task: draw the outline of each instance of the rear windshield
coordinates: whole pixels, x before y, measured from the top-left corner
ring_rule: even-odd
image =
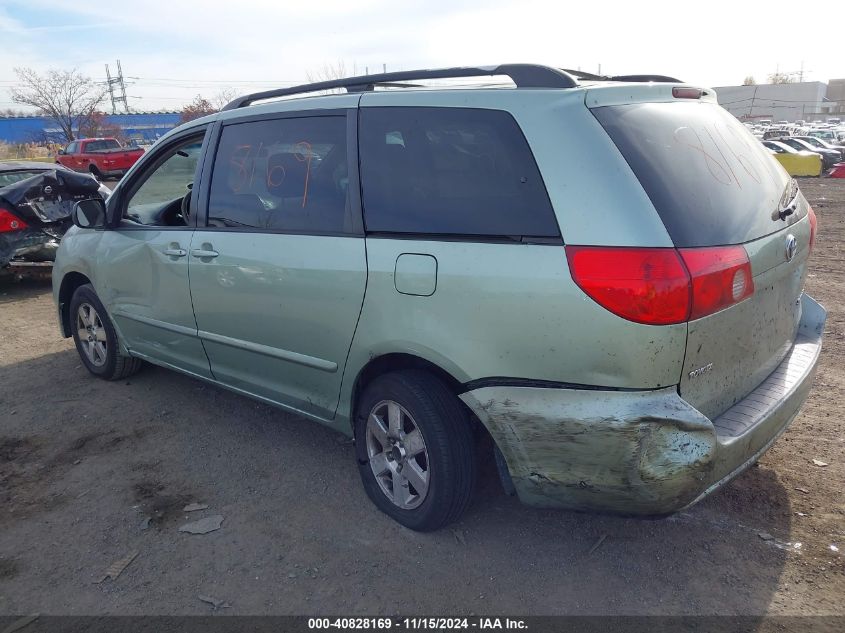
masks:
[[[700,102],[670,102],[598,107],[592,111],[627,161],[653,203],[675,245],[681,247],[739,244],[773,233],[779,229],[776,211],[790,178],[770,153],[740,122],[719,105]]]
[[[113,139],[90,141],[86,144],[86,150],[90,152],[107,150],[114,149],[118,149],[121,147],[117,140]]]
[[[40,174],[42,171],[14,171],[12,172],[0,172],[0,188]]]

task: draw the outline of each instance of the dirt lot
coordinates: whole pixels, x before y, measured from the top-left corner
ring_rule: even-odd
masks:
[[[224,613],[253,614],[491,614],[845,614],[845,497],[845,403],[845,181],[807,180],[801,182],[819,217],[819,237],[807,289],[829,309],[823,361],[812,394],[802,414],[762,462],[719,493],[669,520],[641,520],[528,509],[503,494],[493,475],[482,483],[470,512],[454,528],[426,535],[406,531],[376,511],[362,492],[349,442],[320,426],[167,371],[149,366],[127,382],[107,383],[91,377],[83,370],[72,344],[58,336],[48,279],[0,282],[0,560],[0,614],[206,614],[215,608],[197,597],[210,596],[232,605]],[[221,530],[202,535],[179,533],[180,524],[219,513],[225,517]],[[117,579],[97,584],[111,564],[137,551],[138,555]],[[187,516],[181,508],[192,501],[210,506]]]

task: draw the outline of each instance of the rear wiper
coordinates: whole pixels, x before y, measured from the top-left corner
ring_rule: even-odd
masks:
[[[777,215],[780,220],[784,220],[790,215],[795,213],[797,205],[799,189],[797,183],[794,179],[791,179],[784,191],[779,204],[778,207]]]

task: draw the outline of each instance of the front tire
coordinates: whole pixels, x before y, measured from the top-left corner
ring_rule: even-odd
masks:
[[[474,439],[468,414],[444,383],[431,374],[421,370],[403,370],[380,376],[367,386],[360,399],[355,418],[356,450],[360,473],[365,490],[373,503],[383,512],[404,526],[417,531],[433,531],[455,521],[468,506],[475,486],[476,470]]]
[[[89,173],[98,181],[103,181],[103,176],[97,166],[93,164],[89,164]]]
[[[140,369],[142,360],[120,354],[117,333],[104,307],[90,284],[85,284],[76,289],[69,305],[72,335],[81,360],[91,374],[107,380],[118,380],[128,377]]]

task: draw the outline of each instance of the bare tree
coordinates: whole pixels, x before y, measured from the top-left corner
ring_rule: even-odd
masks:
[[[108,115],[102,112],[93,112],[88,116],[79,118],[79,133],[81,138],[103,137],[115,138],[125,144],[127,137],[122,128],[109,120]]]
[[[351,72],[348,71],[346,63],[341,59],[334,63],[326,63],[316,70],[306,72],[306,77],[309,83],[312,83],[335,80],[358,75],[358,71],[357,64],[353,62]],[[326,94],[345,92],[343,89],[331,89],[331,90],[322,91]]]
[[[210,99],[211,104],[215,109],[219,111],[229,103],[239,96],[238,92],[232,88],[227,88],[219,91]]]
[[[11,90],[12,100],[16,103],[33,107],[43,115],[56,123],[61,130],[64,140],[69,142],[75,139],[74,128],[78,128],[80,119],[86,119],[94,113],[106,95],[107,88],[94,82],[74,69],[70,71],[48,70],[43,76],[30,68],[16,68],[15,72],[21,85]]]
[[[772,84],[784,84],[793,83],[796,81],[793,74],[787,73],[776,72],[768,75],[769,82]]]
[[[752,85],[756,85],[757,83],[754,77],[750,75],[746,76],[744,80],[742,85],[747,86]]]

